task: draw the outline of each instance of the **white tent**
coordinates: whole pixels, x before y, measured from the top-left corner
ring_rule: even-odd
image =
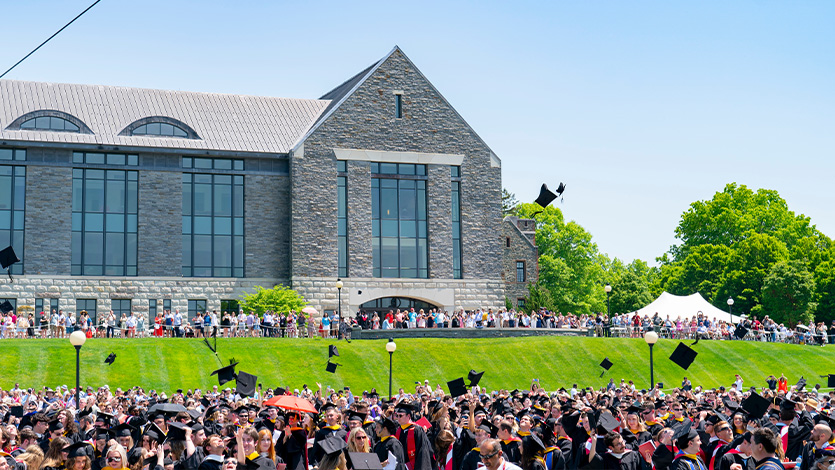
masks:
[[[667,292],[663,292],[658,298],[648,305],[633,313],[642,317],[645,315],[651,318],[657,313],[664,320],[668,315],[672,321],[678,317],[689,318],[695,316],[701,313],[710,320],[728,321],[729,316],[728,312],[717,308],[708,302],[698,293],[687,296],[679,296],[671,294]],[[732,318],[734,325],[740,321],[740,317],[732,314]]]

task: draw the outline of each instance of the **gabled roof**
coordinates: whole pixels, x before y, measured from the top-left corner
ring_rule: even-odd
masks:
[[[0,141],[32,141],[52,143],[97,144],[129,147],[144,147],[284,154],[315,123],[317,118],[330,104],[329,100],[310,100],[118,87],[0,80]],[[74,116],[90,127],[92,134],[63,132],[8,130],[9,124],[24,114],[40,110],[57,110]],[[194,129],[201,139],[194,139],[117,135],[134,121],[150,116],[163,116],[181,121]]]

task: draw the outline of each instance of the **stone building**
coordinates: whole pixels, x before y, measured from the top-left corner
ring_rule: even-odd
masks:
[[[336,309],[340,297],[342,313],[364,308],[380,310],[390,307],[495,308],[503,305],[505,287],[500,268],[502,244],[494,232],[501,222],[501,161],[397,46],[389,54],[318,99],[295,99],[3,80],[0,85],[0,246],[12,245],[22,261],[11,268],[16,281],[0,283],[0,299],[42,310],[145,312],[151,315],[169,308],[193,313],[199,310],[234,310],[241,295],[257,286],[290,285],[321,311]]]
[[[506,216],[503,220],[502,225],[503,245],[503,274],[505,286],[505,294],[513,306],[524,307],[524,300],[528,295],[528,284],[538,282],[538,260],[539,254],[535,239],[536,223],[534,219],[521,219],[515,216]]]

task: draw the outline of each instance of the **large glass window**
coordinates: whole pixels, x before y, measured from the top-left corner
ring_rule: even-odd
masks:
[[[337,217],[338,229],[338,276],[343,277],[348,277],[348,244],[347,223],[348,217],[347,213],[348,209],[347,204],[347,161],[337,161],[337,185],[338,213]]]
[[[193,318],[198,312],[202,314],[206,314],[207,304],[207,300],[203,299],[188,299],[188,308],[187,315],[189,319]]]
[[[88,315],[91,320],[93,325],[97,325],[97,310],[96,299],[76,299],[76,311],[80,315],[80,311],[86,311]]]
[[[150,123],[142,125],[132,131],[132,135],[142,135],[157,136],[172,137],[187,138],[188,134],[185,130],[177,126],[167,123],[162,123],[159,122],[155,123]]]
[[[157,299],[150,299],[149,302],[149,321],[153,321],[157,314]]]
[[[72,213],[72,260],[71,271],[72,275],[102,275],[135,276],[137,272],[137,231],[138,171],[92,169],[74,168],[73,172]]]
[[[373,277],[428,278],[428,246],[426,198],[426,166],[413,164],[371,163],[372,183],[372,229]]]
[[[116,318],[117,322],[121,322],[121,315],[124,314],[127,316],[131,316],[131,305],[132,307],[131,299],[111,299],[111,308],[113,311]],[[125,325],[120,325],[120,327],[125,328]]]
[[[235,300],[221,300],[221,312],[227,312],[230,314],[236,315],[239,310],[239,301]]]
[[[78,133],[80,130],[78,126],[67,120],[59,117],[49,116],[43,116],[30,119],[20,124],[20,130],[34,130],[47,131],[70,132]]]
[[[12,166],[0,165],[0,249],[10,245],[19,259],[24,260],[24,232],[25,184],[26,166]],[[11,274],[23,274],[23,261],[11,265],[10,270]],[[7,155],[13,158],[10,151],[6,151]]]
[[[244,277],[244,175],[183,173],[182,228],[182,268],[183,276],[192,277]]]
[[[451,212],[452,228],[453,268],[453,278],[458,279],[462,279],[462,240],[461,217],[461,178],[459,166],[450,166],[451,184]]]
[[[526,270],[525,261],[516,261],[516,282],[521,283],[526,282]]]

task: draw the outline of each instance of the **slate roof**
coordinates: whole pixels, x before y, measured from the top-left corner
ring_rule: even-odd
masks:
[[[327,99],[311,100],[147,89],[92,85],[63,84],[8,80],[0,80],[0,141],[31,141],[68,144],[97,144],[130,147],[151,147],[175,149],[210,150],[285,154],[311,127],[331,102]],[[79,119],[89,127],[93,134],[63,132],[7,130],[14,120],[27,113],[40,110],[55,110],[65,112]],[[181,121],[196,131],[200,139],[135,136],[123,136],[117,135],[134,121],[151,116],[163,116]]]

